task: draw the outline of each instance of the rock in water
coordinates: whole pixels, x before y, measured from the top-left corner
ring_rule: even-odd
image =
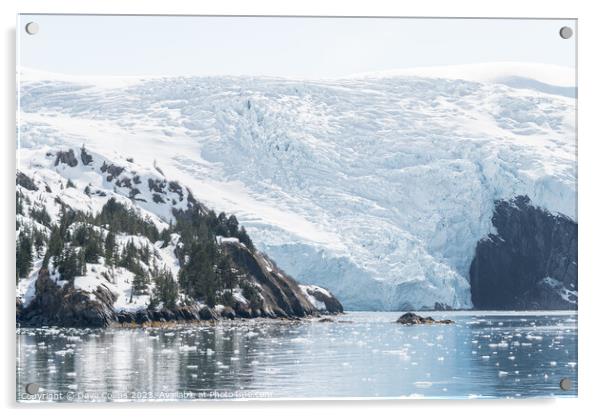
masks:
[[[397,323],[408,325],[421,324],[452,324],[455,322],[449,319],[441,320],[436,320],[429,316],[423,317],[411,312],[408,312],[399,317],[396,322]]]
[[[478,242],[475,255],[470,268],[470,276],[472,300],[475,309],[497,309],[510,310],[533,309],[539,310],[554,309],[577,309],[577,223],[568,217],[553,213],[532,205],[528,196],[519,196],[509,201],[496,201],[492,222],[498,234],[490,234]]]

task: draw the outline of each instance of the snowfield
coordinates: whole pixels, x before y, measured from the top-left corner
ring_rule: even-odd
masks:
[[[139,172],[158,166],[165,174],[190,188],[197,198],[210,207],[236,214],[257,245],[298,281],[328,287],[347,309],[384,310],[431,307],[437,302],[457,308],[471,307],[468,271],[477,241],[492,231],[491,218],[495,200],[525,194],[537,205],[576,220],[576,151],[574,87],[566,84],[566,72],[550,67],[550,74],[562,73],[563,82],[556,85],[544,66],[514,66],[504,70],[502,78],[485,74],[494,66],[465,70],[418,71],[360,75],[337,80],[302,80],[249,77],[105,78],[73,79],[24,70],[20,72],[18,170],[36,171],[34,149],[85,147],[110,160],[132,158]],[[96,180],[74,171],[72,179],[83,186]],[[170,215],[142,206],[164,221]]]

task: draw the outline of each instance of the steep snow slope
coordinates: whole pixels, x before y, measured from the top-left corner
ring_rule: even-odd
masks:
[[[468,271],[477,241],[492,230],[491,221],[494,200],[527,194],[535,204],[576,219],[576,147],[573,99],[528,88],[511,88],[495,79],[481,82],[462,79],[455,73],[448,78],[443,69],[435,76],[383,75],[324,81],[237,77],[128,79],[121,84],[104,80],[67,81],[22,74],[20,93],[19,140],[23,149],[48,144],[82,145],[133,158],[147,165],[156,161],[169,177],[178,179],[210,206],[235,213],[259,246],[299,281],[328,286],[348,309],[388,309],[432,307],[436,301],[454,307],[470,307]]]

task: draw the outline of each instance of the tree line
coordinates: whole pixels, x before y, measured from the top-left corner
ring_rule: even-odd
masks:
[[[72,284],[75,277],[85,275],[89,264],[103,263],[107,268],[106,279],[111,280],[121,267],[133,274],[130,301],[134,295],[149,294],[152,308],[161,304],[165,307],[174,308],[179,299],[179,293],[183,294],[181,301],[200,300],[211,306],[220,303],[232,306],[234,302],[233,289],[240,285],[246,298],[254,302],[259,302],[259,296],[254,286],[238,282],[246,272],[242,266],[235,264],[216,242],[216,236],[235,237],[251,251],[255,250],[252,240],[234,215],[218,214],[199,205],[195,205],[187,210],[174,211],[174,220],[160,232],[150,218],[145,217],[111,197],[96,215],[73,210],[61,202],[59,220],[53,223],[49,214],[44,206],[33,206],[29,212],[29,217],[42,227],[17,222],[17,281],[30,273],[35,258],[40,260],[43,268],[53,267],[68,284]],[[169,268],[159,265],[157,261],[157,243],[162,240],[162,248],[169,246],[174,233],[180,236],[173,252],[180,266],[177,279]],[[145,236],[151,244],[136,244],[135,240],[124,236]],[[17,197],[17,213],[24,214],[23,195]],[[119,239],[127,241],[118,244]]]

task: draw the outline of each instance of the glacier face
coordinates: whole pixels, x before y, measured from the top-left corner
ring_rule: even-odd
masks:
[[[528,194],[535,204],[576,219],[576,151],[574,99],[524,88],[514,88],[500,83],[404,75],[362,77],[337,80],[304,80],[233,77],[195,77],[68,81],[22,74],[20,89],[19,141],[24,148],[50,144],[81,145],[154,163],[194,191],[208,205],[236,214],[262,250],[299,281],[328,287],[347,309],[397,309],[431,307],[437,302],[457,308],[471,307],[468,271],[478,239],[493,231],[491,224],[494,200]]]

